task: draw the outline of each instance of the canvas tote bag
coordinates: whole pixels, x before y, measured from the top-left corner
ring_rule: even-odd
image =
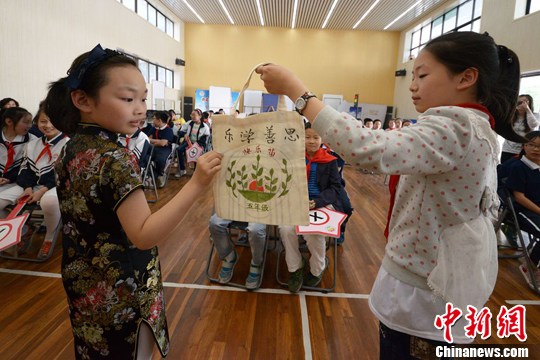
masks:
[[[305,139],[304,122],[297,112],[286,111],[284,97],[280,96],[278,111],[253,115],[240,119],[227,115],[215,115],[212,127],[214,150],[223,154],[222,168],[214,183],[214,192],[215,208],[217,215],[224,219],[276,225],[309,225],[309,204],[306,173],[305,152]],[[251,72],[231,111],[235,111],[238,102],[242,100],[256,66]]]

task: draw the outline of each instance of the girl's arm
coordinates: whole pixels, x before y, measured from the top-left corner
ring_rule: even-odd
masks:
[[[513,194],[515,198],[516,202],[525,208],[539,215],[540,215],[540,207],[536,205],[536,204],[526,197],[524,193],[517,191],[513,191]]]
[[[164,147],[168,145],[169,144],[168,140],[164,139],[155,139],[151,138],[149,139],[151,144],[160,147]]]
[[[538,114],[534,114],[528,106],[527,105],[526,114],[526,120],[528,125],[531,130],[533,130],[537,129],[540,124],[540,118],[539,120],[540,115]]]
[[[143,190],[139,189],[128,195],[119,206],[116,212],[122,226],[131,242],[139,249],[150,249],[175,234],[175,230],[192,205],[201,195],[205,191],[211,191],[211,182],[214,176],[221,168],[222,155],[213,151],[205,154],[199,158],[195,172],[191,180],[166,204],[155,213],[151,213]]]

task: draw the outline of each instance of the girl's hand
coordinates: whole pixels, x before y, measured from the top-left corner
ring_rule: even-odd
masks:
[[[290,99],[294,101],[306,92],[307,88],[299,78],[292,72],[286,68],[278,65],[270,64],[268,65],[260,66],[256,69],[256,73],[260,74],[260,77],[269,93],[287,95]]]
[[[529,104],[527,100],[521,100],[518,102],[517,109],[518,110],[522,110],[520,111],[526,112],[529,108]]]
[[[17,198],[17,202],[21,199],[27,196],[29,196],[30,197],[28,201],[27,202],[29,203],[33,194],[33,191],[31,187],[27,187],[29,188],[25,188],[22,194]]]
[[[311,210],[315,209],[316,204],[314,200],[310,200],[309,203],[309,209]]]
[[[48,189],[45,187],[44,187],[34,192],[30,195],[30,196],[29,200],[27,202],[30,204],[39,202],[42,197],[44,194]]]
[[[223,155],[214,151],[211,151],[204,154],[198,158],[197,162],[197,166],[193,176],[191,180],[204,187],[205,187],[211,183],[214,176],[220,171],[221,167],[221,162]]]
[[[10,182],[9,179],[5,178],[0,178],[0,185],[8,184]]]

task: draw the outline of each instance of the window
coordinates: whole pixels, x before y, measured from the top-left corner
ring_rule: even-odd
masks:
[[[150,83],[155,80],[157,80],[157,68],[155,64],[151,64],[150,62],[149,67],[149,83]]]
[[[147,0],[137,0],[137,12],[143,19],[147,20],[148,18],[148,5],[146,1]]]
[[[128,8],[133,11],[135,11],[135,0],[122,0],[122,4]]]
[[[138,66],[144,78],[146,83],[149,83],[149,68],[148,70],[149,65],[147,61],[141,60],[139,58],[138,62]]]
[[[174,22],[158,10],[146,0],[116,0],[121,3],[128,8],[133,11],[153,25],[157,27],[162,31],[174,38]]]
[[[408,34],[407,38],[410,42],[404,47],[409,50],[405,50],[403,61],[414,58],[425,45],[430,40],[448,32],[457,31],[471,31],[480,32],[480,22],[483,0],[467,0],[449,10],[429,23],[418,26]],[[540,0],[525,0],[528,1],[535,1],[540,3]]]
[[[527,0],[526,11],[525,13],[528,14],[535,12],[540,10],[540,0]]]
[[[148,6],[148,20],[152,25],[157,26],[157,13],[156,9],[152,6]]]
[[[158,76],[157,80],[165,83],[166,81],[165,75],[166,71],[167,70],[163,67],[158,66],[157,68],[158,72]]]
[[[174,23],[170,20],[167,17],[166,22],[166,31],[168,35],[174,38]]]
[[[533,98],[534,110],[535,113],[539,112],[540,108],[540,70],[535,72],[529,73],[522,76],[520,84],[520,89],[519,94],[529,94]]]
[[[165,80],[166,87],[173,88],[173,71],[166,69],[166,82]]]

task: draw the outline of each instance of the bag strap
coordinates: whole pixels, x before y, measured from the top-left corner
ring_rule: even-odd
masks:
[[[258,67],[268,65],[272,63],[267,62],[266,63],[262,63],[258,64],[251,70],[247,79],[237,99],[233,105],[231,109],[231,115],[233,115],[235,111],[241,100],[243,100],[245,91],[248,87],[250,83],[252,77]],[[287,111],[286,103],[284,95],[278,95],[278,106],[277,110],[280,111]]]

